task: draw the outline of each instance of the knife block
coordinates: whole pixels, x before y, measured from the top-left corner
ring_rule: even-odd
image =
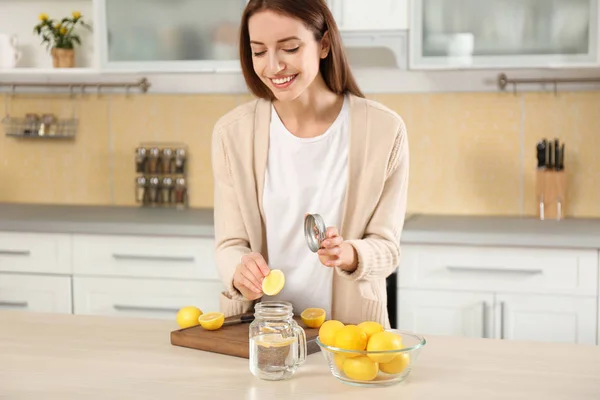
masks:
[[[566,174],[565,170],[538,170],[536,177],[536,191],[537,217],[542,220],[547,219],[553,219],[560,220],[565,218],[566,206],[566,193],[567,189]]]

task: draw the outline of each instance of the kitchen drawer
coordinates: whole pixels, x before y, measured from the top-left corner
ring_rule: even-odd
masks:
[[[74,271],[76,275],[137,277],[174,278],[218,280],[219,278],[214,257],[214,239],[208,238],[137,236],[84,235],[74,235],[73,242]]]
[[[596,296],[598,279],[598,253],[594,250],[583,250],[536,248],[417,245],[404,245],[401,262],[398,272],[398,287],[410,288],[497,291],[515,293],[564,294],[582,296]]]
[[[223,288],[220,282],[147,279],[136,278],[75,277],[73,282],[75,314],[89,314],[164,319],[171,319],[175,322],[175,317],[179,308],[189,305],[194,305],[198,307],[204,312],[219,311],[219,296]]]
[[[0,309],[6,309],[25,310],[39,312],[66,313],[68,314],[72,313],[72,304],[71,281],[71,277],[55,276],[43,276],[23,274],[7,273],[0,273]]]
[[[72,270],[70,257],[71,251],[71,240],[69,235],[36,233],[6,232],[0,232],[0,271],[11,272],[37,272],[55,274],[70,274]]]

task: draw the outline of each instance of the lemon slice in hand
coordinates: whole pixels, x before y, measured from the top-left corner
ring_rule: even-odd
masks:
[[[285,276],[281,270],[271,270],[267,276],[263,279],[262,286],[262,290],[266,295],[273,296],[279,293],[282,289],[285,283]]]
[[[199,322],[202,327],[207,330],[216,330],[222,327],[224,320],[224,314],[220,312],[210,312],[201,315],[198,319]]]

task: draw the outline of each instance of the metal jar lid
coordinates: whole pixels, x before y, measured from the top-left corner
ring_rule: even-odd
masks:
[[[304,222],[304,232],[307,243],[310,250],[315,253],[320,249],[322,243],[325,238],[326,232],[326,226],[322,217],[318,214],[306,214]]]

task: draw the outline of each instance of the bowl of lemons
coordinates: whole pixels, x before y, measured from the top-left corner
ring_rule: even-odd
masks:
[[[376,386],[385,386],[397,384],[405,380],[409,376],[426,341],[424,337],[416,334],[393,329],[386,329],[378,322],[366,321],[356,325],[345,324],[336,320],[327,320],[319,327],[319,334],[316,340],[333,376],[339,380],[350,385],[371,387]]]

